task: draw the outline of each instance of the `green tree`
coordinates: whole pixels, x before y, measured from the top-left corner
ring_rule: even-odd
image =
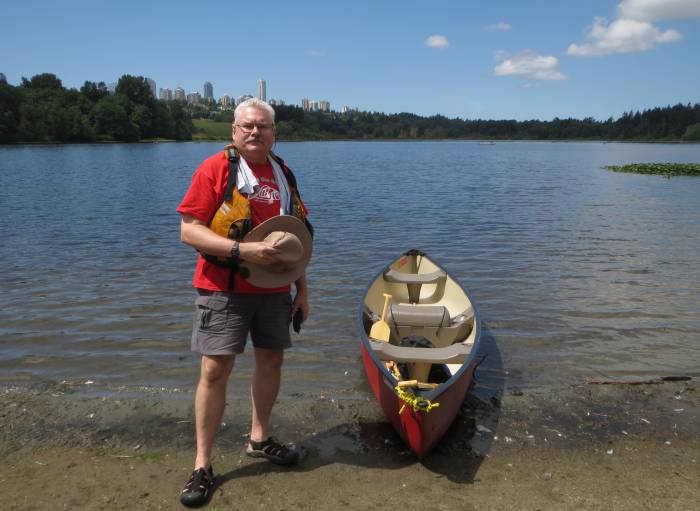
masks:
[[[191,140],[194,127],[191,120],[183,107],[182,102],[176,101],[168,102],[169,109],[172,120],[173,131],[168,134],[168,138],[173,138],[177,140]]]
[[[174,131],[174,124],[170,110],[167,103],[161,101],[156,103],[153,120],[153,127],[155,134],[155,136],[165,138],[175,138],[172,134]]]
[[[22,77],[22,87],[37,89],[63,89],[61,80],[53,74],[49,73],[44,73],[33,76],[29,81],[24,77]]]
[[[149,109],[146,105],[136,105],[131,113],[130,118],[131,123],[137,127],[139,132],[140,138],[150,138],[154,137],[155,133],[153,129],[153,124],[155,107],[155,103],[153,106],[153,110]]]
[[[80,92],[86,100],[92,103],[97,103],[101,99],[109,94],[106,84],[102,82],[97,83],[89,81],[85,81],[83,86],[81,87]]]
[[[123,75],[118,81],[116,88],[116,94],[126,96],[132,103],[139,105],[145,105],[150,107],[154,106],[156,100],[145,78],[141,76],[136,77],[129,75]]]
[[[20,110],[22,102],[22,96],[18,88],[11,86],[4,81],[0,81],[0,143],[5,143],[14,142],[17,138],[17,131],[20,120]]]
[[[128,111],[130,107],[128,98],[125,96],[116,95],[114,96],[107,96],[97,102],[91,113],[95,132],[99,135],[105,136],[110,139],[133,142],[138,140],[140,135],[138,126],[132,123]]]

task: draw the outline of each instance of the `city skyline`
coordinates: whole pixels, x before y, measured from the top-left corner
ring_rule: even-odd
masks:
[[[242,101],[248,98],[256,97],[265,101],[274,106],[279,105],[291,105],[298,106],[305,110],[317,110],[331,112],[331,103],[327,100],[310,100],[307,98],[303,98],[297,103],[282,99],[271,98],[268,100],[266,96],[266,80],[259,78],[257,86],[257,95],[244,94],[239,96],[231,96],[227,94],[222,94],[218,99],[214,93],[214,85],[209,81],[205,81],[202,87],[202,94],[197,90],[193,90],[188,93],[181,87],[177,86],[174,90],[167,87],[158,87],[156,92],[156,82],[148,77],[144,77],[150,85],[155,97],[161,100],[175,100],[173,99],[185,100],[192,103],[199,103],[202,99],[206,100],[210,100],[222,106],[237,105]],[[343,112],[354,110],[355,111],[360,109],[357,107],[346,106],[341,107]],[[112,82],[109,87],[110,91],[114,93],[114,86],[116,86],[116,82]]]
[[[594,0],[576,3],[543,0],[535,2],[508,0],[489,4],[435,0],[428,9],[416,0],[373,2],[358,0],[351,5],[303,1],[298,5],[272,0],[266,4],[265,30],[255,23],[235,23],[235,29],[211,30],[210,23],[193,23],[185,2],[155,0],[147,5],[126,0],[106,20],[82,0],[65,5],[36,0],[28,0],[5,6],[5,27],[0,36],[0,69],[13,84],[42,72],[55,73],[67,87],[80,88],[85,80],[110,82],[125,74],[148,77],[160,83],[202,93],[203,78],[215,85],[215,96],[257,95],[256,79],[266,77],[266,96],[297,105],[302,97],[328,101],[337,108],[353,104],[366,111],[490,119],[615,118],[628,111],[699,101],[700,66],[695,65],[700,49],[700,2],[696,0]],[[207,7],[213,12],[226,12],[229,3],[213,0]]]

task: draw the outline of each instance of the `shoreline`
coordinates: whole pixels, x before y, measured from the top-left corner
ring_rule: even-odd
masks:
[[[310,142],[452,142],[450,141],[507,143],[516,142],[569,143],[574,142],[586,143],[623,144],[658,144],[681,145],[700,145],[698,141],[668,140],[623,140],[589,139],[508,139],[493,138],[489,139],[481,138],[442,138],[430,139],[388,138],[337,138],[321,139],[317,138],[301,139],[283,139],[277,139],[277,142],[293,143]],[[117,141],[55,142],[24,142],[0,143],[0,148],[18,147],[65,146],[110,145],[127,145],[173,143],[231,142],[230,138],[194,138],[190,140],[161,139],[153,140],[141,140],[133,142]]]
[[[693,508],[699,495],[694,482],[700,479],[700,392],[694,380],[653,385],[594,385],[564,386],[544,392],[512,392],[502,396],[478,385],[470,392],[454,424],[433,453],[421,461],[416,460],[391,427],[371,395],[341,391],[281,399],[273,412],[274,434],[284,441],[295,441],[304,455],[298,467],[283,468],[243,456],[250,411],[248,399],[229,399],[215,449],[215,467],[222,480],[210,503],[210,509],[228,508],[303,509],[372,508],[409,504],[438,509],[602,509]],[[30,480],[31,491],[12,492],[3,499],[6,509],[179,509],[177,495],[192,466],[194,442],[191,399],[168,396],[111,397],[62,391],[58,388],[30,389],[13,387],[0,391],[0,451],[7,460],[0,472],[4,488],[21,488]]]

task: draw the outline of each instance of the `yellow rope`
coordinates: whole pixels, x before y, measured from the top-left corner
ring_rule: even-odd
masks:
[[[404,409],[408,406],[412,407],[414,412],[422,411],[427,413],[433,409],[439,407],[441,403],[431,403],[430,400],[424,399],[410,392],[406,391],[397,385],[395,388],[398,396],[404,403],[399,411],[399,415],[403,413]]]
[[[397,385],[395,389],[399,398],[404,402],[398,413],[402,414],[407,405],[411,407],[414,412],[422,411],[427,413],[431,410],[440,406],[440,403],[431,403],[430,400],[424,399],[411,392],[406,391]],[[401,381],[401,375],[398,369],[397,364],[392,362],[390,368],[397,381]]]

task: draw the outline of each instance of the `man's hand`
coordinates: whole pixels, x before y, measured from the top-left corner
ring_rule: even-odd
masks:
[[[297,310],[301,310],[302,314],[302,322],[306,321],[308,317],[309,313],[309,309],[308,296],[305,290],[304,292],[297,292],[292,305],[291,314],[292,318],[297,311]]]
[[[269,265],[278,261],[277,256],[281,255],[281,251],[279,248],[273,247],[263,242],[241,242],[239,245],[239,253],[242,260],[256,264],[263,265]]]
[[[292,306],[291,313],[292,319],[297,310],[301,310],[302,314],[302,323],[308,318],[310,307],[309,309],[308,296],[308,289],[305,271],[295,283],[296,293]]]

